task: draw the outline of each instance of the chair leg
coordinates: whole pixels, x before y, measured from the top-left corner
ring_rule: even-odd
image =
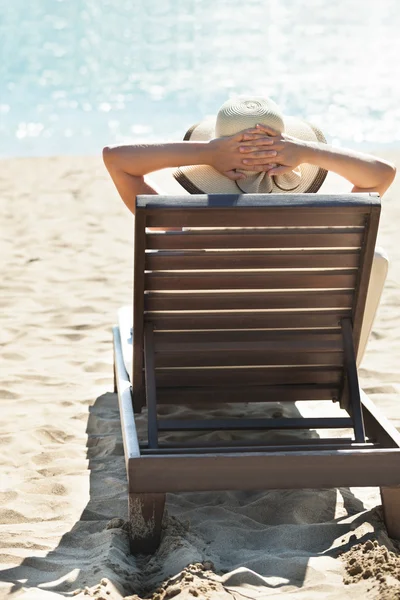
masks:
[[[400,486],[395,487],[381,487],[380,490],[382,502],[384,519],[386,527],[389,537],[400,540]]]
[[[151,554],[155,552],[160,544],[162,523],[163,519],[165,502],[165,494],[161,493],[148,494],[144,493],[136,494],[130,492],[128,501],[129,519],[129,527],[130,549],[132,554]]]

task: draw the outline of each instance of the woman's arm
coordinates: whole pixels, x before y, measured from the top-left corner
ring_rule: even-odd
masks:
[[[244,178],[244,174],[236,172],[236,169],[252,170],[250,166],[246,166],[243,161],[245,158],[239,149],[242,142],[257,139],[258,144],[257,151],[262,147],[265,155],[271,159],[275,157],[277,152],[274,150],[268,151],[266,147],[270,146],[273,142],[269,136],[261,135],[259,131],[254,134],[245,130],[233,136],[214,139],[208,142],[179,142],[130,145],[103,148],[103,160],[123,200],[132,213],[134,212],[136,194],[145,193],[157,193],[144,180],[144,175],[164,168],[205,164],[210,165],[232,180],[238,180]]]
[[[270,175],[283,174],[303,163],[313,164],[342,176],[354,185],[352,192],[377,192],[382,196],[394,180],[396,170],[394,165],[390,163],[371,155],[346,149],[338,149],[323,143],[302,141],[279,133],[259,124],[253,131],[259,131],[262,136],[269,134],[274,143],[269,148],[277,151],[277,155],[272,161],[264,155],[264,150],[255,153],[258,141],[244,141],[241,145],[243,153],[251,151],[252,155],[245,164],[250,165],[256,170],[266,170]]]
[[[193,143],[183,148],[183,143],[177,144],[164,144],[128,145],[103,148],[103,161],[122,199],[129,210],[134,214],[136,196],[140,194],[156,194],[157,190],[146,182],[144,175],[160,169],[187,164],[184,159],[192,160],[194,164],[202,164],[203,160],[202,156],[205,145]]]

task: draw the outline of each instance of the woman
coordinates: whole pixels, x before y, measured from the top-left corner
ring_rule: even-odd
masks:
[[[296,118],[284,116],[278,106],[268,98],[250,97],[229,100],[221,107],[215,119],[204,121],[190,129],[185,136],[185,142],[157,143],[106,147],[103,151],[103,159],[121,197],[130,211],[134,213],[136,196],[140,194],[168,193],[168,189],[159,191],[146,177],[149,173],[167,168],[176,167],[174,177],[185,190],[191,193],[293,193],[316,192],[321,186],[328,171],[334,172],[348,180],[353,185],[352,192],[377,192],[381,197],[391,184],[395,175],[394,165],[370,155],[327,145],[322,132],[311,124]]]

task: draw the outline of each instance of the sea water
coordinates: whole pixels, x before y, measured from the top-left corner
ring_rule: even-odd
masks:
[[[318,125],[333,143],[369,144],[374,147],[381,144],[398,144],[400,140],[400,0],[205,0],[0,0],[0,156],[71,154],[99,153],[104,144],[131,141],[181,139],[187,128],[206,116],[215,114],[221,104],[230,96],[252,94],[270,96],[280,104],[285,114],[304,117]]]

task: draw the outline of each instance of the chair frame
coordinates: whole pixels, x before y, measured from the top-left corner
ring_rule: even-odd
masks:
[[[400,539],[400,434],[378,411],[359,386],[356,359],[379,219],[380,201],[376,194],[353,194],[346,196],[285,195],[207,196],[141,196],[137,197],[135,223],[133,372],[130,378],[125,368],[119,327],[113,328],[115,389],[118,393],[129,490],[128,502],[131,549],[132,553],[152,553],[159,545],[166,492],[233,490],[328,488],[347,486],[380,486],[385,522],[390,536]],[[295,226],[319,227],[322,213],[338,227],[346,223],[347,213],[363,228],[358,275],[351,307],[338,322],[336,313],[331,316],[342,335],[343,359],[339,397],[324,380],[338,367],[310,367],[321,379],[309,386],[294,379],[295,385],[284,385],[279,380],[279,365],[267,375],[268,388],[250,387],[258,400],[272,401],[284,392],[286,400],[334,399],[349,413],[349,418],[253,419],[211,419],[157,419],[158,402],[184,401],[195,390],[200,399],[214,388],[192,388],[190,374],[182,384],[157,386],[156,356],[154,334],[158,327],[175,327],[146,317],[145,290],[151,279],[145,279],[146,268],[164,260],[163,253],[154,259],[146,250],[150,236],[147,227],[194,227],[236,226],[238,214],[243,227],[254,226],[255,210],[257,218],[282,221],[282,215],[289,216]],[[352,428],[355,437],[314,439],[293,443],[244,442],[167,444],[159,441],[159,431],[313,429]],[[224,377],[215,393],[224,401],[243,401],[243,388],[224,384]],[[147,406],[148,442],[139,443],[134,416]],[[259,342],[248,342],[253,356],[272,344],[263,332]],[[160,240],[153,236],[155,244],[175,244],[168,231]],[[320,316],[310,310],[310,327],[318,327]],[[189,331],[191,319],[178,313],[178,328],[187,322]],[[205,337],[214,320],[205,312]],[[346,273],[338,271],[337,283],[347,285]],[[284,316],[294,323],[300,314],[289,311]],[[196,355],[207,365],[206,353],[199,347]],[[229,350],[236,351],[227,341],[227,366],[229,375]],[[304,305],[313,308],[312,291]],[[168,254],[164,252],[166,265],[175,265]],[[167,353],[163,363],[168,366],[173,359]],[[321,259],[323,265],[330,263],[327,252]],[[318,364],[318,351],[309,355]],[[218,340],[218,332],[214,332],[211,344]],[[257,313],[251,327],[257,330]],[[157,293],[152,293],[153,302],[157,307]],[[345,291],[338,291],[342,305]],[[283,280],[275,270],[271,276]],[[202,300],[201,293],[198,301],[192,296],[192,304]],[[286,301],[282,292],[277,301]],[[166,279],[176,284],[168,272]],[[181,267],[179,255],[175,262]],[[315,294],[316,302],[323,296]],[[197,237],[189,234],[187,240]]]

